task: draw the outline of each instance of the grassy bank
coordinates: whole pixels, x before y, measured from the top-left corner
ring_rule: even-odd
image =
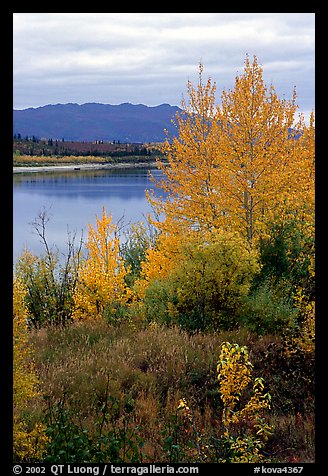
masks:
[[[74,458],[65,445],[60,449],[68,452],[62,459],[66,461],[80,458],[83,450],[87,461],[100,444],[101,461],[114,461],[116,452],[126,462],[190,462],[195,460],[195,429],[208,446],[204,454],[204,461],[216,462],[220,451],[216,444],[223,431],[221,419],[222,403],[219,397],[216,366],[222,342],[229,340],[249,347],[255,375],[263,377],[266,390],[272,395],[272,410],[266,415],[274,430],[265,448],[265,455],[273,462],[310,462],[314,460],[314,423],[311,370],[313,356],[308,355],[300,369],[299,356],[288,357],[282,353],[282,340],[273,336],[257,337],[246,330],[190,335],[180,329],[153,324],[137,326],[126,321],[114,327],[101,320],[73,324],[65,328],[48,327],[33,331],[31,341],[35,350],[35,364],[45,399],[40,397],[33,400],[25,411],[25,418],[36,421],[44,414],[48,414],[48,424],[54,433],[66,425],[66,442],[74,446]],[[177,413],[179,401],[184,397],[192,410],[193,426]]]
[[[145,163],[152,163],[155,161],[155,157],[137,155],[135,156],[131,155],[116,157],[82,156],[41,156],[19,155],[13,155],[13,167],[31,167],[44,166],[67,165],[95,164],[104,165],[110,165],[132,163],[132,164]]]

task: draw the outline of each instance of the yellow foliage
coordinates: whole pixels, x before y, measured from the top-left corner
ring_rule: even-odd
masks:
[[[270,409],[270,398],[269,394],[263,394],[264,385],[261,378],[252,379],[252,363],[248,360],[249,356],[248,351],[246,346],[233,345],[228,342],[224,342],[221,347],[221,352],[217,368],[220,394],[224,407],[222,421],[228,431],[230,424],[237,424],[247,420],[259,424],[262,411]],[[238,402],[251,382],[253,393],[251,397],[243,408],[237,410]],[[258,434],[263,433],[263,428],[259,428]]]
[[[38,381],[35,373],[35,369],[32,360],[32,350],[28,342],[28,331],[26,323],[27,313],[24,301],[25,291],[24,287],[21,281],[16,278],[14,282],[13,305],[14,314],[13,327],[13,338],[14,360],[14,406],[21,408],[25,402],[38,394],[36,387]]]
[[[224,406],[222,418],[222,422],[225,429],[224,434],[225,439],[230,445],[230,450],[234,456],[229,461],[238,463],[245,462],[257,462],[264,461],[261,451],[266,440],[272,433],[272,427],[266,423],[263,417],[264,411],[270,410],[270,395],[263,393],[264,387],[262,378],[252,378],[252,365],[250,361],[247,347],[226,342],[221,345],[221,352],[217,367],[220,395]],[[240,408],[240,402],[248,387],[252,382],[252,395],[244,406]],[[250,425],[250,429],[245,431],[240,436],[238,433],[238,427],[244,424]]]
[[[14,441],[13,448],[15,456],[21,461],[33,462],[42,461],[49,439],[45,432],[46,428],[44,424],[36,424],[30,432],[27,426],[25,423],[14,418]]]
[[[177,409],[178,411],[182,412],[185,417],[191,422],[192,422],[192,416],[191,411],[189,407],[185,398],[183,398],[179,400],[179,403]]]
[[[14,408],[13,447],[15,456],[20,461],[33,461],[41,459],[48,441],[43,424],[35,424],[31,429],[26,422],[21,419],[21,414],[30,400],[39,395],[38,387],[38,380],[32,358],[33,350],[28,342],[28,331],[26,323],[27,313],[24,301],[26,291],[21,281],[17,278],[14,280],[13,307],[14,314],[13,319],[13,346],[14,368],[13,383],[14,397],[13,402]]]
[[[96,217],[96,227],[89,226],[88,239],[85,245],[88,252],[87,258],[82,261],[78,274],[78,283],[73,297],[74,303],[73,319],[93,319],[101,317],[105,309],[110,313],[115,313],[115,306],[118,304],[126,304],[133,295],[126,285],[124,279],[127,271],[125,269],[119,254],[119,240],[115,235],[117,226],[113,224],[111,215],[107,215],[105,209],[103,209],[102,218]]]
[[[186,230],[182,230],[180,226],[168,218],[164,222],[159,224],[161,231],[154,247],[150,247],[146,252],[146,259],[142,262],[141,269],[141,276],[139,280],[137,280],[135,288],[139,297],[143,298],[146,290],[150,282],[155,279],[164,279],[168,277],[179,261],[182,251],[182,247],[186,239],[191,241],[192,232]]]
[[[293,213],[302,223],[313,224],[314,184],[314,117],[308,128],[302,115],[295,126],[296,100],[295,92],[290,101],[279,99],[273,86],[268,87],[264,84],[262,68],[255,57],[252,64],[247,56],[243,75],[237,76],[233,91],[223,91],[220,105],[215,105],[215,86],[210,79],[203,85],[201,66],[199,83],[196,89],[188,82],[189,104],[182,103],[183,112],[177,115],[178,136],[164,143],[164,151],[170,164],[168,168],[163,162],[158,164],[166,179],[158,184],[169,195],[168,199],[155,198],[151,193],[147,197],[158,213],[162,213],[188,228],[207,230],[219,229],[236,231],[250,242],[255,243],[266,231],[266,223]]]

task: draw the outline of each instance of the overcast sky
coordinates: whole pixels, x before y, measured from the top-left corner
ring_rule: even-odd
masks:
[[[315,13],[13,13],[14,29],[14,109],[70,102],[81,104],[88,102],[115,104],[127,102],[152,106],[164,103],[180,106],[182,95],[186,96],[186,85],[188,78],[197,84],[199,61],[204,64],[204,78],[210,77],[217,83],[217,103],[223,89],[233,88],[236,75],[243,72],[245,57],[256,55],[264,70],[264,80],[268,85],[272,83],[280,97],[291,98],[294,85],[296,87],[299,109],[307,116],[314,108],[314,59]]]

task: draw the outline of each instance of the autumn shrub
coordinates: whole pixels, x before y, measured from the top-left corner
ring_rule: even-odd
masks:
[[[28,329],[26,321],[27,317],[27,309],[24,300],[26,290],[22,281],[16,278],[14,282],[14,297],[13,301],[14,307],[13,332],[13,353],[14,363],[13,386],[14,395],[13,404],[14,413],[13,418],[13,455],[14,461],[23,462],[31,462],[40,461],[46,450],[48,439],[43,422],[33,418],[33,412],[31,402],[40,396],[40,384],[33,359],[34,349],[29,341]]]
[[[87,252],[87,256],[81,261],[78,272],[77,285],[74,292],[73,297],[74,304],[72,317],[74,320],[81,319],[96,319],[102,317],[105,311],[107,318],[116,320],[117,316],[117,311],[120,311],[120,305],[125,305],[131,297],[131,293],[125,282],[125,277],[127,273],[119,251],[119,240],[116,234],[116,226],[112,221],[111,214],[107,215],[105,208],[103,208],[102,217],[96,217],[96,226],[89,225],[88,235],[88,239],[85,244]]]
[[[154,279],[149,283],[145,297],[145,308],[148,319],[153,319],[171,324],[175,323],[190,331],[209,329],[228,329],[236,326],[236,310],[241,304],[242,300],[248,293],[251,286],[252,280],[259,269],[256,252],[250,249],[243,240],[236,235],[228,233],[210,235],[210,239],[202,240],[196,234],[192,240],[183,243],[178,258],[171,261],[171,272],[163,279]]]
[[[65,324],[71,321],[73,309],[73,295],[77,281],[77,271],[79,264],[81,245],[76,246],[75,241],[75,236],[68,233],[67,240],[67,249],[66,254],[61,261],[58,250],[50,248],[46,235],[46,228],[49,218],[46,210],[42,210],[33,223],[34,231],[38,235],[43,246],[43,253],[37,256],[26,249],[18,259],[15,266],[15,274],[24,284],[26,291],[24,299],[27,307],[27,318],[30,325],[36,327],[52,324],[58,325]]]
[[[65,324],[71,320],[73,309],[73,293],[76,282],[76,268],[69,263],[63,265],[59,262],[58,255],[52,252],[45,256],[36,256],[26,250],[17,260],[15,274],[21,278],[27,290],[25,298],[28,311],[28,323],[34,327],[51,324]]]
[[[267,423],[268,418],[267,414],[270,407],[270,395],[264,392],[264,386],[263,379],[253,377],[252,372],[253,367],[248,358],[248,348],[224,341],[221,346],[221,351],[217,367],[219,385],[217,389],[223,404],[219,408],[217,420],[210,429],[202,427],[196,415],[195,408],[184,398],[180,399],[176,414],[171,416],[172,430],[166,441],[171,462],[176,462],[182,457],[184,461],[232,463],[270,461],[263,453],[266,443],[272,432],[272,427]]]
[[[253,366],[249,359],[249,353],[246,346],[224,342],[221,346],[221,351],[217,367],[220,395],[223,403],[222,422],[224,427],[223,440],[228,449],[224,457],[224,462],[257,462],[265,460],[262,451],[268,438],[272,433],[272,428],[267,422],[265,418],[271,407],[271,395],[264,392],[264,383],[262,378],[253,376]],[[250,395],[244,401],[248,388],[251,387]]]
[[[260,283],[256,283],[252,293],[246,298],[247,304],[241,311],[246,313],[249,327],[259,333],[269,333],[281,336],[256,356],[257,364],[266,380],[273,398],[273,411],[281,415],[293,414],[310,415],[314,413],[315,360],[315,308],[314,285],[315,272],[314,267],[314,247],[310,238],[303,240],[304,248],[300,249],[299,234],[289,234],[288,243],[294,243],[290,250],[289,245],[285,248],[285,269],[283,265],[278,272],[276,267],[274,257],[262,259],[263,266],[272,259],[270,267],[272,272],[262,275]],[[265,292],[266,299],[260,299],[263,286],[265,291],[269,291],[269,295]],[[292,231],[295,232],[293,222]],[[261,311],[261,300],[263,305]]]

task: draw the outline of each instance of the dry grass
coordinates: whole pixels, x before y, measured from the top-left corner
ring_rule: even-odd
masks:
[[[64,329],[55,328],[44,329],[34,332],[33,341],[38,350],[36,360],[38,370],[43,382],[43,391],[58,400],[65,393],[72,406],[79,411],[92,406],[97,398],[101,399],[105,392],[108,377],[110,382],[110,394],[117,396],[129,394],[133,397],[140,395],[152,395],[158,402],[158,396],[162,405],[166,404],[169,395],[176,394],[176,401],[184,396],[195,397],[199,392],[199,386],[213,380],[219,348],[220,340],[212,337],[199,335],[191,337],[186,333],[178,330],[157,326],[137,331],[131,330],[128,325],[119,327],[109,326],[103,322],[76,323]]]
[[[299,412],[294,415],[284,415],[274,418],[273,421],[275,431],[270,443],[270,452],[272,456],[272,461],[277,462],[306,463],[314,462],[315,421],[314,413],[302,415]]]
[[[110,162],[110,158],[106,157],[92,156],[41,156],[19,155],[15,155],[13,158],[13,166],[30,166],[55,165],[70,164],[74,165],[79,164],[93,163],[97,163]]]
[[[125,411],[129,416],[129,426],[141,429],[145,452],[149,461],[165,461],[166,456],[163,452],[163,440],[168,433],[172,415],[176,414],[179,399],[185,397],[193,409],[197,427],[209,434],[220,426],[220,400],[217,389],[216,365],[220,350],[220,343],[227,340],[248,346],[259,370],[261,356],[276,338],[266,336],[258,341],[248,332],[242,330],[217,334],[196,334],[191,336],[177,328],[171,328],[153,325],[136,329],[127,323],[111,327],[104,321],[78,323],[62,328],[44,328],[33,332],[31,338],[36,350],[35,362],[42,384],[42,393],[50,397],[52,403],[65,399],[65,404],[76,417],[76,421],[91,433],[96,431],[100,408],[110,399],[109,412],[120,425],[120,415]],[[268,451],[276,461],[302,461],[314,461],[314,426],[312,413],[301,415],[279,414],[279,406],[276,402],[272,423],[275,429]],[[39,416],[46,405],[39,399],[29,411]],[[274,378],[267,378],[265,382],[276,382]]]

